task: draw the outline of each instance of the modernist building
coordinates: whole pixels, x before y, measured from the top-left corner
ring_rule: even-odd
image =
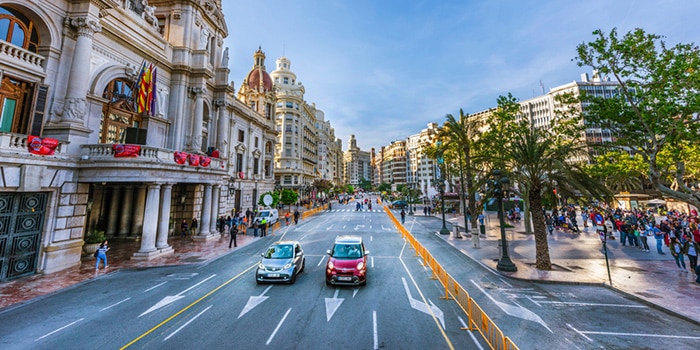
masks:
[[[380,152],[382,177],[380,182],[391,184],[392,190],[396,190],[398,185],[408,185],[407,174],[406,140],[398,140],[392,142],[387,146],[381,148]]]
[[[435,185],[436,175],[436,163],[430,158],[424,155],[425,148],[433,144],[440,130],[438,123],[430,123],[420,133],[409,136],[406,140],[406,159],[407,183],[414,188],[420,190],[422,198],[426,200],[435,196],[438,192]]]
[[[143,0],[103,0],[74,2],[39,0],[11,0],[0,3],[0,67],[0,104],[2,108],[0,127],[0,281],[42,272],[49,273],[79,265],[86,231],[101,230],[111,239],[140,239],[140,247],[133,252],[134,258],[148,259],[173,252],[169,243],[170,235],[179,229],[179,222],[199,218],[199,240],[216,236],[215,218],[230,213],[232,209],[252,206],[258,193],[274,187],[274,174],[270,165],[277,134],[266,110],[268,100],[252,109],[236,99],[229,77],[227,49],[221,46],[228,32],[219,0],[197,1],[152,1],[156,7]]]

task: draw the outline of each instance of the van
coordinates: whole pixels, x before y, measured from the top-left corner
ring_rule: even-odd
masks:
[[[263,218],[267,219],[268,226],[269,225],[276,223],[279,219],[278,209],[264,209],[260,210],[259,210],[257,214],[253,220],[253,223],[261,224]]]

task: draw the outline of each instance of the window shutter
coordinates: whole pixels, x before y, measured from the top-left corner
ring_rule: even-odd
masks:
[[[46,108],[46,104],[48,96],[48,92],[49,86],[41,84],[38,88],[35,93],[34,110],[31,121],[30,125],[29,135],[37,136],[41,136]]]

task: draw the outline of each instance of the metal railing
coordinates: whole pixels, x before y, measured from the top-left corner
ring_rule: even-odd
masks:
[[[509,337],[505,336],[501,330],[468,293],[434,258],[413,236],[410,232],[403,227],[387,206],[384,206],[384,210],[402,235],[410,244],[414,250],[416,255],[422,259],[424,264],[429,267],[432,272],[431,279],[437,280],[443,285],[445,293],[441,298],[448,300],[454,300],[468,317],[467,328],[461,328],[464,330],[474,331],[475,330],[479,332],[492,349],[514,350],[518,348]]]

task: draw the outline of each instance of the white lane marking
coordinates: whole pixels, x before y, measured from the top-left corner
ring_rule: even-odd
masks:
[[[700,336],[694,336],[672,335],[655,334],[635,333],[623,333],[609,332],[587,331],[580,331],[584,334],[605,335],[619,336],[630,337],[641,337],[664,338],[671,338],[676,339],[680,338],[681,339],[700,340]]]
[[[210,305],[184,324],[177,329],[165,338],[164,337],[163,341],[167,341],[170,338],[176,334],[185,327],[195,320],[204,313],[210,309],[213,305]]]
[[[379,349],[378,343],[378,339],[377,322],[376,310],[373,310],[373,349],[375,350]]]
[[[509,287],[512,287],[512,285],[503,279],[501,278],[498,279],[501,281],[501,282]]]
[[[371,260],[371,267],[374,268],[374,256],[372,256],[370,260]]]
[[[504,312],[509,315],[539,323],[548,330],[553,333],[553,332],[543,320],[536,314],[528,309],[516,304],[517,305],[512,305],[500,302],[496,300],[489,294],[478,284],[474,280],[470,280],[475,287],[477,288],[485,295]]]
[[[542,305],[529,296],[526,296],[526,299],[530,300],[531,302],[540,307],[542,306]]]
[[[147,292],[148,292],[154,289],[167,283],[167,281],[166,281],[164,282],[163,282],[152,287],[145,290],[144,289],[144,293]]]
[[[427,303],[421,302],[413,298],[407,284],[406,279],[402,277],[402,281],[410,304],[412,308],[427,314],[432,315],[438,318],[443,329],[445,329],[444,316],[442,311],[429,300],[430,306],[427,305]]]
[[[646,308],[646,306],[640,305],[618,304],[593,303],[573,302],[548,301],[541,301],[538,303],[547,304],[551,304],[571,306],[593,306],[616,307],[639,308]]]
[[[243,309],[239,315],[238,318],[239,319],[245,314],[269,298],[269,297],[264,295],[272,288],[272,285],[270,285],[258,296],[251,296]]]
[[[593,342],[593,340],[584,334],[580,331],[575,328],[570,324],[567,323],[566,326],[570,328],[577,333],[586,339],[591,342]]]
[[[477,339],[472,331],[468,331],[468,332],[474,343],[477,347],[480,350],[484,350],[484,349],[478,341]],[[468,326],[460,316],[457,317],[462,325],[462,328],[468,329],[469,328]]]
[[[118,305],[131,299],[131,297],[129,297],[125,299],[116,303],[103,308],[103,309],[100,310],[100,312],[108,309]]]
[[[326,256],[324,256],[326,255],[322,256],[318,264],[316,265],[319,266],[323,263],[323,260],[324,262]]]
[[[289,308],[283,317],[278,324],[273,332],[268,339],[266,343],[268,346],[276,334],[283,323],[286,319],[291,310],[291,308]]]
[[[373,236],[371,234],[370,236],[370,242],[374,241],[373,240]],[[370,228],[371,230],[371,227]]]
[[[353,299],[359,290],[359,288],[354,288],[353,291]]]
[[[37,341],[38,341],[51,335],[56,333],[73,325],[85,319],[83,318],[81,318],[77,320],[64,326],[59,328],[40,337],[34,340]]]
[[[333,298],[325,298],[326,314],[327,318],[327,322],[329,321],[340,306],[344,300],[344,298],[338,298],[339,293],[339,289],[336,289]]]
[[[167,296],[153,306],[149,309],[144,312],[137,317],[140,317],[160,308],[163,307],[184,297],[183,294],[200,285],[204,283],[210,279],[216,276],[214,273],[213,275],[201,281],[187,289],[173,296]]]

